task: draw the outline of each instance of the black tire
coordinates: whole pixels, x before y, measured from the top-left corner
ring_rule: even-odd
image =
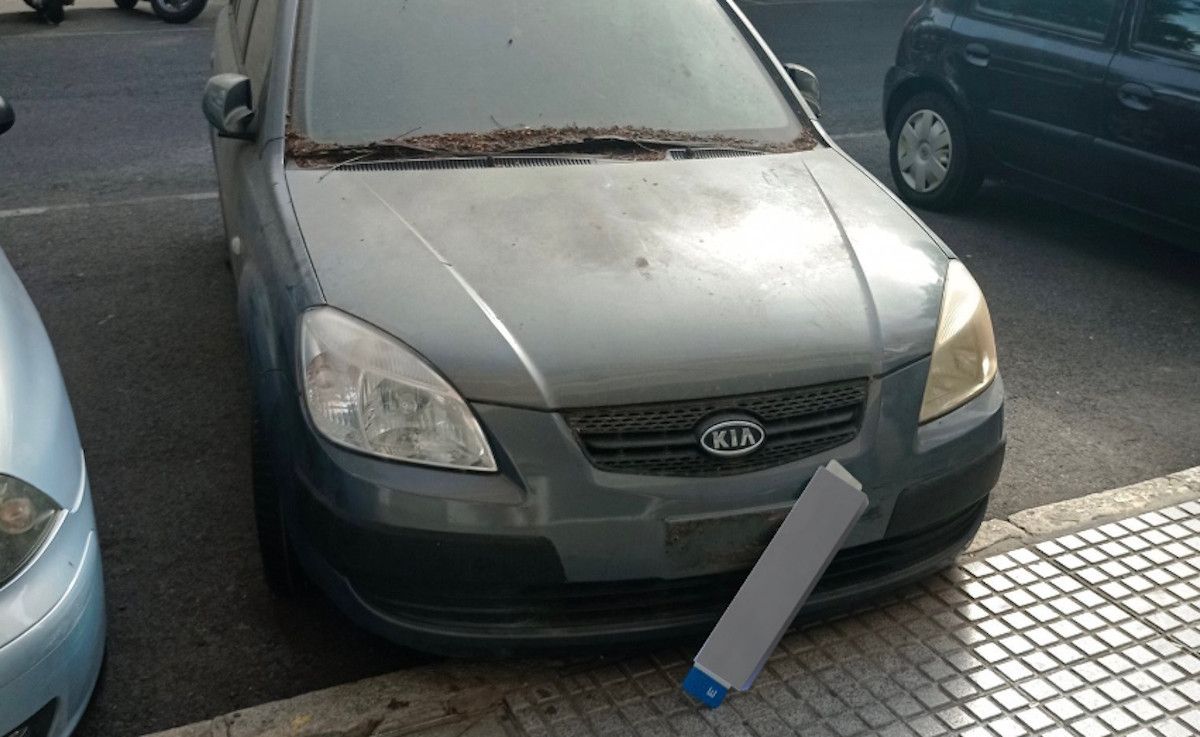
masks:
[[[260,553],[265,581],[273,593],[284,598],[298,598],[308,593],[309,584],[296,556],[288,534],[282,508],[281,480],[278,463],[272,456],[265,434],[265,423],[256,410],[252,419],[252,477],[254,509]]]
[[[168,23],[187,23],[197,17],[206,8],[207,0],[166,0],[150,0],[152,6],[155,13],[159,18]]]
[[[126,10],[131,10],[135,8],[137,4],[138,0],[114,0],[115,5],[121,9]]]
[[[949,98],[938,92],[929,91],[916,94],[904,103],[891,123],[889,131],[889,164],[898,195],[911,206],[932,210],[949,210],[963,205],[976,194],[983,180],[983,167],[966,120],[960,110]],[[902,170],[901,148],[910,144],[912,132],[903,143],[901,139],[909,122],[915,115],[918,122],[932,120],[937,124],[928,130],[946,130],[950,142],[948,150],[944,149],[949,162],[942,179],[935,184],[931,178],[937,174],[926,175],[924,182],[919,181],[927,171],[931,172],[942,163],[938,151],[931,149],[926,141],[914,151],[907,151],[906,161],[911,161],[911,157],[921,157],[918,170],[910,168]]]
[[[48,22],[57,25],[61,23],[65,20],[65,15],[64,6],[62,0],[44,0],[41,10],[42,17]]]

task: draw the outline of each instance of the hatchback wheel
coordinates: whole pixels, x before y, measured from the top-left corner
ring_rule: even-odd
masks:
[[[892,175],[901,198],[913,206],[934,210],[949,209],[964,203],[976,193],[982,181],[982,170],[970,139],[965,120],[955,105],[943,95],[932,91],[916,95],[904,104],[893,121],[889,136],[889,161]]]
[[[155,14],[167,23],[187,23],[199,15],[205,8],[208,0],[150,0]]]
[[[252,428],[252,476],[254,509],[259,545],[265,580],[272,592],[282,597],[291,598],[300,596],[308,591],[307,580],[298,562],[288,534],[282,508],[281,482],[278,463],[271,453],[265,434],[265,423],[256,411]]]

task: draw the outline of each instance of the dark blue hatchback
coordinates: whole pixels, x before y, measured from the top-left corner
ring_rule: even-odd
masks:
[[[884,116],[890,142],[890,166],[900,195],[912,205],[932,209],[949,208],[967,201],[988,174],[1014,180],[1065,202],[1087,207],[1166,238],[1195,246],[1200,235],[1200,0],[928,0],[910,17],[885,83]]]

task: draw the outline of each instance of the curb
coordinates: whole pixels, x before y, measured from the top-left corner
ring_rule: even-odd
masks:
[[[145,737],[401,737],[413,734],[422,737],[510,737],[503,723],[506,695],[532,683],[554,680],[546,675],[561,669],[562,662],[524,659],[499,663],[455,661],[450,660],[314,692],[242,710],[210,720],[156,733]],[[1112,490],[1020,511],[1006,518],[986,521],[964,555],[965,560],[982,558],[1029,545],[1043,539],[1200,498],[1200,465],[1183,471]]]
[[[544,672],[549,663],[520,660],[500,668],[493,664],[466,664],[448,661],[430,666],[424,666],[338,686],[234,712],[214,719],[156,733],[150,737],[395,737],[419,733],[424,737],[502,737],[505,733],[498,719],[506,694],[530,682],[536,672]]]
[[[970,560],[1005,552],[1048,538],[1145,512],[1152,511],[1200,496],[1200,465],[1179,472],[1118,488],[1016,512],[1005,519],[994,519],[985,521],[973,541],[964,552],[963,557]]]

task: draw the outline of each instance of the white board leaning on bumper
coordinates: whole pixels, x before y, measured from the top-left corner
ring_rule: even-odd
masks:
[[[696,657],[683,685],[685,691],[710,707],[718,707],[731,687],[742,692],[748,690],[856,523],[868,506],[868,499],[857,480],[835,460],[816,472],[753,568]]]

